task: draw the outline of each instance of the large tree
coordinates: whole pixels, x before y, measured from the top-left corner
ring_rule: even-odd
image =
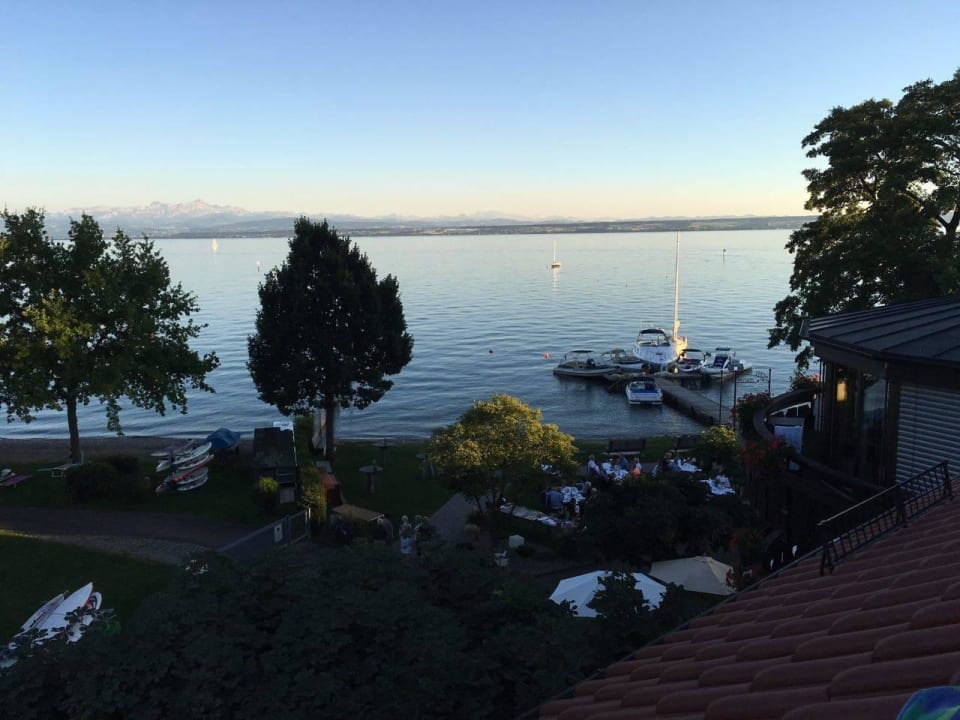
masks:
[[[214,353],[201,356],[189,346],[203,328],[188,318],[199,309],[194,296],[171,282],[168,266],[149,240],[133,241],[120,230],[108,241],[94,219],[86,214],[71,223],[67,243],[56,242],[46,234],[43,212],[30,208],[21,215],[4,211],[5,232],[0,235],[0,402],[6,406],[8,420],[18,417],[28,422],[36,410],[66,410],[72,459],[81,459],[77,409],[95,399],[106,404],[107,427],[121,435],[120,399],[163,414],[169,406],[187,413],[187,387],[213,392],[204,377],[220,363]]]
[[[505,394],[497,394],[487,401],[478,401],[455,423],[434,433],[428,451],[442,481],[447,487],[472,499],[482,509],[482,500],[492,501],[508,492],[536,486],[547,478],[542,466],[549,465],[554,472],[569,473],[576,465],[574,459],[575,450],[572,437],[560,431],[556,425],[542,423],[542,411],[531,408],[518,399]]]
[[[329,456],[334,455],[335,409],[349,407],[364,408],[380,399],[394,384],[386,376],[399,373],[412,357],[413,340],[407,332],[398,283],[391,274],[380,280],[368,259],[347,237],[340,235],[324,221],[318,224],[302,216],[295,224],[294,236],[289,243],[289,253],[283,265],[270,271],[259,289],[261,307],[256,316],[256,334],[248,338],[249,369],[262,400],[277,407],[284,415],[305,414],[317,408],[326,411],[326,447]]]
[[[953,293],[960,289],[960,258],[957,235],[960,218],[960,71],[940,85],[928,80],[907,87],[899,102],[869,100],[849,108],[835,107],[803,141],[808,156],[826,163],[804,171],[810,195],[805,207],[821,214],[792,234],[786,248],[795,256],[789,295],[775,305],[776,327],[770,331],[770,347],[784,343],[796,351],[801,344],[800,331],[804,318]],[[796,356],[799,366],[807,366],[811,352],[807,347]]]

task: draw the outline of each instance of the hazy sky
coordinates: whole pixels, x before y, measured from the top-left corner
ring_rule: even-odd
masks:
[[[904,86],[923,79],[946,80],[960,65],[953,34],[960,18],[958,0],[753,2],[632,0],[621,2],[586,1],[280,2],[112,2],[3,0],[0,16],[0,74],[4,86],[0,122],[0,203],[16,211],[33,204],[54,212],[68,208],[195,200],[252,208],[330,214],[438,215],[494,211],[530,217],[629,218],[676,215],[801,214],[806,194],[800,171],[809,165],[800,141],[831,108],[875,97],[898,99]]]

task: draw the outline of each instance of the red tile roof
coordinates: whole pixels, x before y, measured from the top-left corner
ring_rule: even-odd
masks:
[[[819,576],[819,556],[810,557],[666,637],[606,669],[604,677],[580,683],[571,698],[551,701],[540,707],[540,718],[554,720],[689,720],[816,720],[893,718],[912,693],[926,687],[960,683],[960,502],[950,501],[910,521],[909,525],[871,544],[839,565],[832,575]]]

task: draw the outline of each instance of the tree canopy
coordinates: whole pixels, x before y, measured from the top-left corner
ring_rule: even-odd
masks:
[[[32,413],[43,409],[66,410],[73,459],[80,459],[77,407],[96,399],[106,404],[108,428],[121,434],[120,400],[125,397],[135,405],[164,414],[169,407],[187,412],[187,387],[212,392],[204,377],[220,364],[215,352],[201,356],[189,346],[205,325],[197,325],[188,317],[199,309],[194,295],[171,283],[168,265],[149,240],[133,241],[119,229],[111,240],[106,240],[96,220],[84,213],[79,221],[72,221],[66,243],[54,242],[46,233],[43,212],[30,208],[21,215],[3,212],[5,231],[0,237],[0,403],[5,405],[8,419],[32,420]]]
[[[336,409],[352,406],[360,410],[379,399],[394,385],[386,376],[399,373],[412,357],[413,340],[407,331],[397,280],[391,274],[380,280],[368,259],[347,236],[341,236],[324,221],[318,224],[302,216],[296,223],[285,263],[269,272],[259,290],[261,306],[256,316],[256,333],[248,338],[249,369],[262,400],[277,407],[284,415],[305,414],[317,408],[326,410],[326,446],[332,455],[334,446]]]
[[[960,220],[960,71],[940,85],[928,80],[907,87],[898,103],[871,99],[849,108],[835,107],[802,142],[809,157],[826,163],[804,171],[810,195],[805,207],[821,214],[791,235],[786,247],[795,256],[789,295],[775,305],[776,327],[770,331],[770,347],[784,343],[794,350],[799,348],[802,321],[807,317],[872,308],[878,305],[952,294],[960,288],[960,257],[956,232]],[[797,355],[798,366],[806,368],[812,350],[806,348]]]
[[[556,425],[543,423],[541,411],[530,408],[517,398],[504,394],[499,394],[486,401],[478,401],[455,423],[434,433],[428,451],[443,483],[451,489],[473,499],[482,510],[482,499],[495,500],[506,493],[509,485],[515,490],[542,483],[547,477],[542,465],[549,465],[554,472],[565,473],[575,468],[573,438],[560,431]]]

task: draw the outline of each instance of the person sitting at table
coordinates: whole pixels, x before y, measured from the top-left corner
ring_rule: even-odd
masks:
[[[600,468],[595,459],[595,455],[590,454],[587,465],[587,479],[591,481],[595,481],[603,478],[604,476]]]
[[[630,470],[631,476],[636,478],[643,476],[642,464],[638,456]]]
[[[676,469],[674,465],[674,454],[668,450],[661,459],[658,465],[658,469],[660,473],[676,472]]]
[[[626,472],[629,472],[630,466],[628,461],[623,453],[619,453],[617,457],[616,463],[616,467]]]
[[[555,512],[560,512],[563,508],[563,496],[559,489],[554,487],[550,489],[547,495],[547,501],[548,511],[552,513]]]

